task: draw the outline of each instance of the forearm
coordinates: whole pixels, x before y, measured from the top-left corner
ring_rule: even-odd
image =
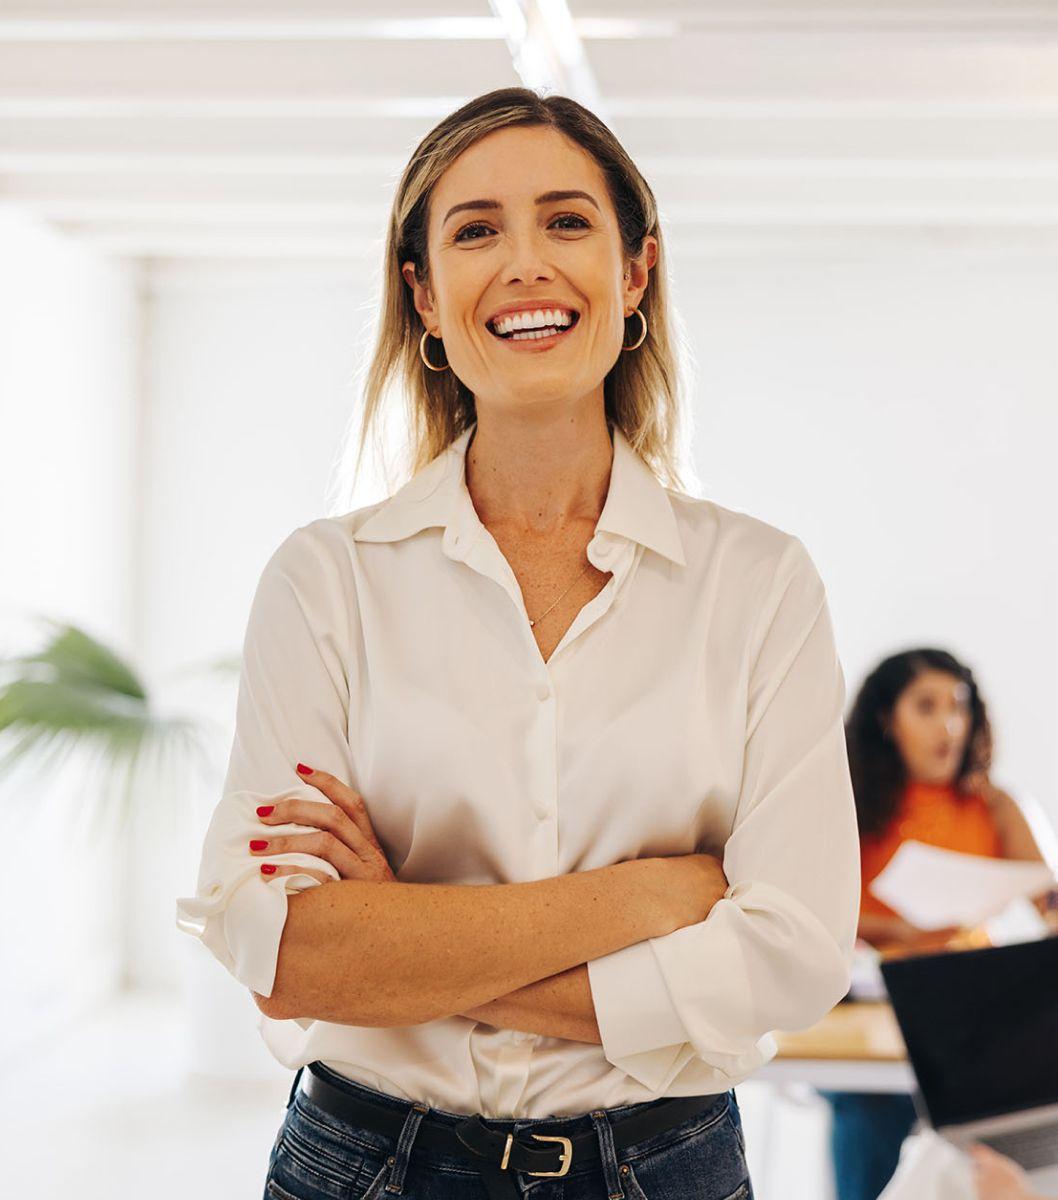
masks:
[[[519,1030],[577,1041],[602,1044],[594,1006],[586,963],[534,983],[460,1014],[500,1029]]]
[[[281,1018],[303,1017],[364,1026],[406,1026],[461,1013],[639,941],[681,927],[659,866],[667,860],[643,859],[527,883],[496,885],[380,884],[354,880],[333,881],[290,896],[272,995],[259,1006],[269,1015]]]

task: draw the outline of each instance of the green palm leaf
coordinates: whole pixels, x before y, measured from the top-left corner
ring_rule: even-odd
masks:
[[[85,753],[112,783],[120,777],[123,786],[103,788],[98,795],[119,795],[110,805],[110,824],[125,827],[132,816],[131,808],[139,777],[146,772],[171,779],[174,762],[186,761],[189,755],[211,768],[208,728],[214,723],[185,717],[159,714],[152,706],[146,688],[134,669],[118,654],[79,627],[44,618],[53,632],[39,652],[0,659],[0,744],[7,743],[6,753],[0,755],[0,774],[30,757],[37,771],[55,771],[73,752]],[[215,662],[206,669],[227,673],[237,668],[238,661],[226,657]],[[103,823],[95,812],[81,820],[97,831]]]

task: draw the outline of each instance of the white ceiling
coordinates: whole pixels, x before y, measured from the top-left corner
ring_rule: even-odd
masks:
[[[374,253],[382,241],[393,185],[412,147],[437,120],[474,94],[524,82],[577,96],[609,121],[655,188],[667,226],[684,251],[774,230],[985,230],[1058,237],[1058,2],[921,0],[720,2],[716,0],[440,0],[435,2],[224,0],[210,4],[173,0],[18,0],[0,7],[0,201],[18,204],[115,254],[149,258],[300,256],[333,259]]]

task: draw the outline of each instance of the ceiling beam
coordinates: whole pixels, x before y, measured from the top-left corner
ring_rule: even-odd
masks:
[[[293,15],[289,3],[259,3],[246,12],[230,11],[219,17],[215,6],[196,12],[194,5],[123,3],[86,5],[73,12],[66,4],[7,4],[0,18],[0,42],[280,41],[501,40],[508,36],[508,18],[495,9],[492,17],[474,11],[438,16],[431,5],[413,16],[350,16],[343,5],[301,4]],[[816,3],[785,0],[769,3],[678,3],[626,4],[577,0],[578,15],[569,17],[576,35],[583,40],[666,39],[692,31],[865,32],[938,31],[988,35],[1058,29],[1058,13],[1052,3],[963,2],[906,4],[896,0]]]

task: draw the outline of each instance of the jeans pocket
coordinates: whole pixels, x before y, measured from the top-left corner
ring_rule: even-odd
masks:
[[[620,1181],[630,1200],[658,1200],[678,1195],[683,1200],[751,1200],[752,1194],[739,1128],[731,1116],[730,1107],[725,1107],[716,1117],[701,1128],[678,1140],[643,1153],[634,1153],[619,1166]]]
[[[280,1133],[270,1159],[265,1191],[266,1200],[362,1200],[368,1191],[378,1192],[377,1185],[383,1178],[388,1167],[387,1155],[383,1149],[335,1139],[330,1132],[316,1130],[310,1121],[300,1120],[292,1108]]]
[[[682,1186],[679,1193],[683,1200],[754,1200],[749,1179],[745,1178],[732,1192],[723,1195],[704,1177],[694,1183]],[[658,1200],[662,1196],[670,1197],[673,1193],[669,1184],[660,1185],[648,1180],[649,1190],[645,1190],[637,1174],[637,1167],[632,1164],[625,1164],[621,1169],[621,1184],[627,1200]],[[642,1170],[642,1163],[638,1169]]]

